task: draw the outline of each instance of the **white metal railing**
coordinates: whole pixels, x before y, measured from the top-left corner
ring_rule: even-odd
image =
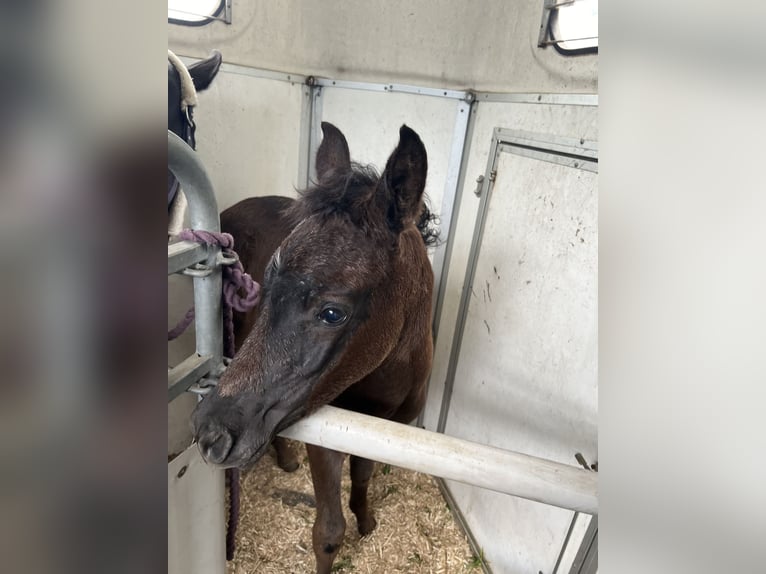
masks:
[[[597,473],[579,468],[532,456],[483,445],[406,425],[325,405],[313,414],[281,432],[281,436],[409,469],[559,507],[590,514],[598,514],[597,487]]]

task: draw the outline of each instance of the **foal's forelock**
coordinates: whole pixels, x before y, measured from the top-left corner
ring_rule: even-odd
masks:
[[[320,215],[324,217],[338,215],[349,218],[352,223],[380,239],[394,246],[399,229],[392,229],[390,220],[397,215],[390,206],[390,193],[375,166],[352,163],[350,170],[335,172],[323,181],[299,192],[299,201],[292,206],[287,215],[296,225],[300,225],[313,215]],[[412,221],[420,233],[424,243],[428,248],[437,245],[440,237],[439,218],[429,210],[427,198],[424,193],[421,211],[417,219]]]
[[[342,171],[334,171],[310,187],[299,192],[300,196],[288,215],[296,222],[301,222],[317,215],[323,217],[339,216],[346,217],[355,225],[370,231],[385,229],[385,219],[382,207],[384,203],[378,191],[380,176],[374,167],[358,164],[352,164],[350,169]]]

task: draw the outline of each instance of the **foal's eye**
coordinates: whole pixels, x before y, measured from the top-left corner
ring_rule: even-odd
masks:
[[[342,310],[338,308],[332,307],[327,307],[318,314],[319,319],[326,324],[335,326],[341,324],[345,321],[347,317],[346,313]]]

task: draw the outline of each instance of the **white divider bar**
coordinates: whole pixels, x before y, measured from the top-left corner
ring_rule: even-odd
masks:
[[[597,489],[597,473],[555,462],[460,439],[406,425],[325,405],[315,413],[281,432],[281,436],[409,469],[559,507],[590,514],[598,514]]]

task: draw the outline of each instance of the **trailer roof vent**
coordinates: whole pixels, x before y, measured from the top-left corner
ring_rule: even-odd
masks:
[[[598,0],[544,0],[544,6],[538,42],[538,47],[554,46],[560,53],[570,55],[588,53],[598,53]]]
[[[231,24],[231,0],[168,0],[168,21],[172,23],[193,26],[197,26],[206,24],[216,20]]]

